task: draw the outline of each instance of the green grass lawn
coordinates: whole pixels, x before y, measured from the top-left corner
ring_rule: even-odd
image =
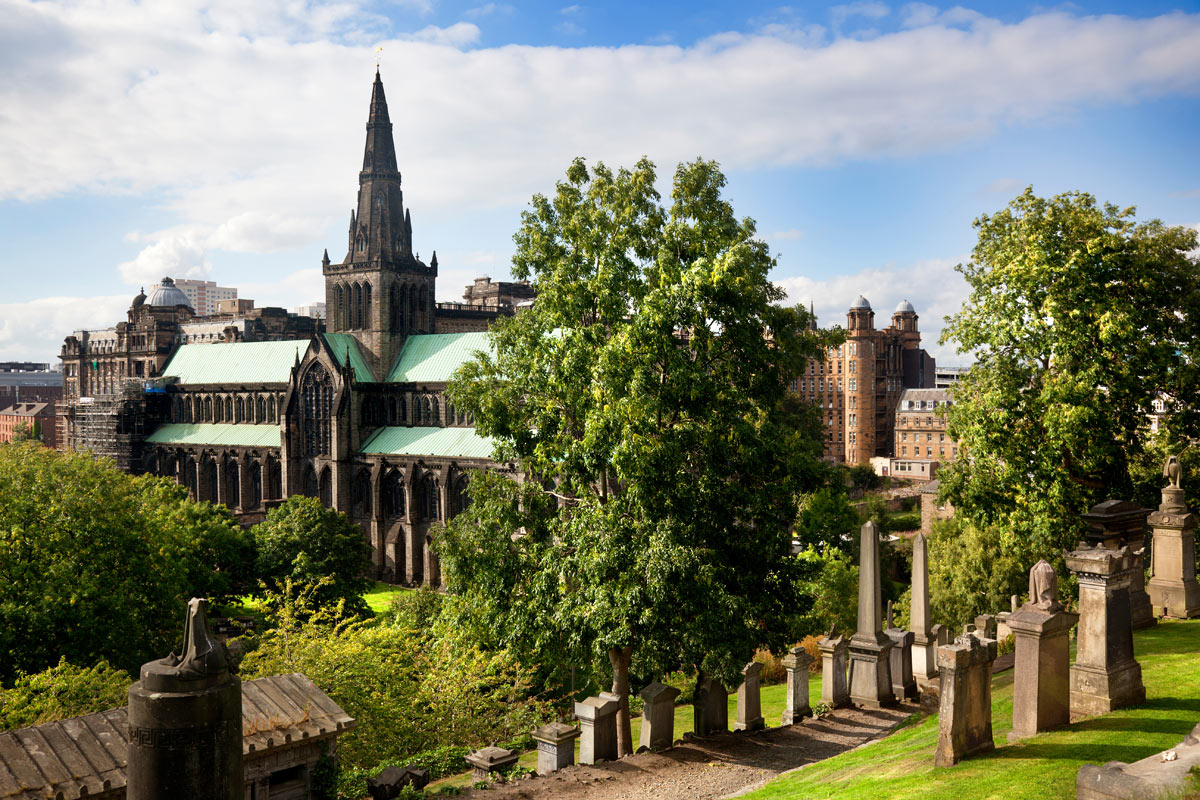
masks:
[[[380,582],[373,582],[370,588],[364,593],[363,597],[372,612],[377,615],[387,610],[391,605],[393,598],[400,593],[409,590],[399,586]]]
[[[1029,798],[1074,798],[1077,771],[1083,763],[1132,762],[1176,745],[1200,720],[1200,625],[1200,621],[1166,622],[1135,634],[1135,651],[1143,670],[1148,700],[1143,705],[1084,720],[1011,746],[1006,742],[1012,719],[1013,671],[1002,673],[993,680],[993,733],[997,750],[949,768],[935,769],[932,763],[938,735],[938,717],[928,716],[873,745],[822,761],[780,778],[757,791],[743,796],[749,800],[821,798],[851,799],[962,798],[991,798],[1018,800]]]

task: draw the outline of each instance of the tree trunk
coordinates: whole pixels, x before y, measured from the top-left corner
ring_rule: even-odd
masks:
[[[613,672],[612,693],[620,696],[621,700],[617,716],[617,753],[619,758],[633,753],[630,712],[629,707],[629,670],[631,659],[632,647],[627,646],[623,648],[611,648],[608,653]]]

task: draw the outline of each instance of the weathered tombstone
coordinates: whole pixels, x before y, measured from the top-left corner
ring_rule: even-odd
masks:
[[[1200,616],[1200,584],[1196,579],[1195,534],[1197,518],[1187,507],[1183,490],[1179,486],[1181,469],[1177,456],[1170,456],[1164,468],[1164,476],[1168,478],[1170,484],[1162,490],[1162,501],[1157,511],[1153,512],[1148,519],[1152,536],[1152,577],[1148,584],[1148,592],[1153,613],[1166,617],[1184,619]]]
[[[950,629],[940,623],[933,626],[936,642],[939,647],[946,644],[949,644],[951,640],[951,634]]]
[[[1150,798],[1174,798],[1187,797],[1193,794],[1194,776],[1200,769],[1200,725],[1197,725],[1179,744],[1169,750],[1156,753],[1131,764],[1113,761],[1100,766],[1085,763],[1077,773],[1076,800],[1146,800]]]
[[[1079,623],[1076,659],[1070,670],[1070,709],[1072,717],[1102,714],[1144,701],[1145,693],[1140,666],[1134,658],[1129,600],[1130,575],[1134,563],[1127,546],[1115,551],[1102,546],[1075,550],[1066,557],[1067,567],[1077,576],[1079,584]]]
[[[654,750],[673,746],[674,738],[675,699],[680,695],[680,690],[656,681],[644,688],[639,694],[643,701],[642,723],[639,744],[639,750],[643,748]]]
[[[809,666],[813,659],[802,647],[793,647],[781,661],[787,672],[785,706],[782,716],[782,725],[791,725],[800,723],[803,718],[812,714],[809,695]]]
[[[896,701],[892,691],[889,661],[892,640],[881,631],[882,624],[878,530],[874,522],[869,521],[862,526],[860,544],[860,568],[857,630],[850,642],[849,684],[851,702],[868,707],[881,707],[893,705]]]
[[[1018,611],[1020,606],[1020,596],[1015,594],[1010,596],[1010,613],[1014,613]]]
[[[996,641],[970,635],[957,637],[954,644],[939,646],[938,659],[941,675],[941,689],[939,711],[939,736],[935,757],[935,766],[948,767],[970,756],[994,749],[991,720],[991,667],[997,653]]]
[[[367,785],[368,793],[373,800],[393,800],[400,797],[406,787],[412,787],[418,790],[425,788],[429,781],[428,770],[409,766],[403,767],[391,766],[384,769],[373,778],[367,778]]]
[[[1015,639],[1013,726],[1008,738],[1013,741],[1069,723],[1069,633],[1079,616],[1066,611],[1057,599],[1057,576],[1052,566],[1043,559],[1031,569],[1029,581],[1030,601],[1008,617],[1008,625],[1013,631]]]
[[[765,722],[761,714],[761,676],[762,664],[756,661],[752,661],[743,668],[743,681],[737,691],[736,719],[734,729],[740,731],[754,731],[764,728]]]
[[[519,758],[519,754],[513,750],[493,746],[470,752],[464,758],[473,768],[472,777],[474,781],[484,781],[489,780],[493,777],[493,773],[501,773],[515,765]]]
[[[620,707],[620,702],[610,697],[588,697],[585,701],[575,703],[575,713],[581,723],[580,755],[579,759],[581,764],[593,764],[600,760],[615,760],[617,756],[617,738],[616,715]]]
[[[831,629],[828,636],[819,642],[818,646],[822,659],[822,693],[821,702],[830,708],[837,708],[849,704],[849,694],[847,682],[847,665],[848,643],[846,637],[836,634],[836,629]]]
[[[710,678],[705,678],[698,683],[694,695],[693,718],[695,735],[706,736],[715,733],[728,731],[728,692],[721,683]]]
[[[997,620],[995,615],[989,614],[981,614],[974,619],[975,633],[977,637],[989,639],[996,639],[997,627]]]
[[[556,721],[535,729],[531,734],[537,743],[538,760],[537,771],[539,775],[546,775],[574,764],[575,740],[581,736],[581,729],[560,721]]]
[[[927,543],[924,534],[918,534],[913,541],[913,559],[912,590],[910,612],[910,625],[913,635],[911,655],[911,667],[916,684],[923,688],[938,681],[939,676],[936,653],[938,642],[931,621],[929,600]]]
[[[893,644],[890,654],[889,670],[891,675],[893,694],[897,700],[914,700],[918,698],[917,685],[913,674],[912,660],[914,633],[895,627],[891,600],[887,607],[887,620],[888,626],[885,632]]]
[[[215,640],[207,625],[205,600],[193,598],[188,605],[182,656],[172,655],[141,665],[140,680],[130,686],[128,711],[129,731],[126,796],[130,800],[241,800],[245,793],[242,757],[242,710],[241,685],[224,645]]]
[[[1103,546],[1111,550],[1117,550],[1128,547],[1131,561],[1129,576],[1128,601],[1130,605],[1130,621],[1133,631],[1156,625],[1157,620],[1153,613],[1150,598],[1145,588],[1144,555],[1148,510],[1128,501],[1108,500],[1093,507],[1089,512],[1081,515],[1090,528],[1084,537],[1095,546]]]

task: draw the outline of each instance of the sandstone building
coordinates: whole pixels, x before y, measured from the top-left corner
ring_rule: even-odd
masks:
[[[953,401],[950,391],[942,388],[905,390],[901,396],[895,416],[893,456],[890,462],[890,475],[899,478],[925,481],[934,477],[938,464],[957,459],[958,445],[948,436],[946,414]]]

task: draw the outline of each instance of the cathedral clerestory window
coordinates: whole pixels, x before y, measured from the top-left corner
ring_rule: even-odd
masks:
[[[301,403],[302,413],[301,426],[305,456],[329,455],[331,451],[332,403],[333,390],[330,375],[322,365],[316,364],[305,375],[301,384]]]

